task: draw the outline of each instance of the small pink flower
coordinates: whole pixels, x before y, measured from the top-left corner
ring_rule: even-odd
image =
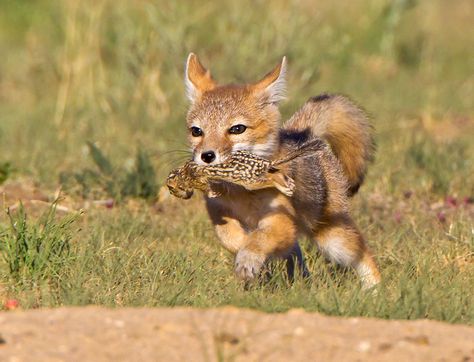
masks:
[[[397,211],[396,211],[393,216],[395,221],[398,223],[400,223],[402,219],[402,215],[401,212]]]
[[[4,306],[6,310],[13,310],[18,308],[19,307],[19,303],[18,300],[14,299],[9,299],[5,302]]]
[[[441,211],[437,213],[438,222],[439,220],[442,223],[446,222],[446,215],[444,211]]]
[[[447,196],[445,201],[446,205],[453,207],[457,207],[457,202],[456,198],[455,198],[451,196]]]
[[[107,200],[106,200],[104,204],[106,208],[109,208],[110,209],[114,207],[114,201],[113,199],[109,199]]]

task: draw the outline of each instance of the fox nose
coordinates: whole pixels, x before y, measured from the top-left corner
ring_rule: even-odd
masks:
[[[209,163],[213,162],[216,158],[216,156],[214,152],[212,151],[206,151],[201,154],[201,158],[205,163]]]

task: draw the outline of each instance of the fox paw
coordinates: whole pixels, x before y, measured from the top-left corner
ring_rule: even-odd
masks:
[[[249,281],[256,278],[259,274],[265,261],[265,256],[263,255],[252,252],[246,249],[241,249],[237,254],[235,261],[235,273],[238,278],[244,281]]]

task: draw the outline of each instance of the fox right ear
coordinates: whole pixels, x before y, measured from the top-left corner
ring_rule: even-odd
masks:
[[[198,58],[194,53],[190,53],[187,59],[185,70],[185,78],[186,94],[188,98],[192,103],[196,101],[204,92],[211,90],[215,88],[216,84],[212,78],[209,70],[206,69],[200,62]]]
[[[286,57],[283,57],[280,64],[279,64],[271,71],[267,74],[259,81],[253,85],[253,90],[254,94],[255,94],[263,99],[265,103],[278,104],[281,100],[285,99],[286,91],[286,84],[287,62]]]

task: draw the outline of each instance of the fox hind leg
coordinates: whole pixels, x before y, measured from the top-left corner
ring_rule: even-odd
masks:
[[[297,267],[301,275],[305,279],[310,277],[310,273],[307,267],[300,247],[297,241],[294,247],[290,254],[286,258],[286,264],[288,277],[291,283],[294,281],[295,268]]]
[[[331,261],[339,265],[346,267],[353,267],[355,271],[361,280],[363,289],[368,289],[380,282],[380,273],[371,252],[365,243],[362,235],[355,225],[349,215],[339,215],[331,218],[315,232],[314,236],[321,252]]]

